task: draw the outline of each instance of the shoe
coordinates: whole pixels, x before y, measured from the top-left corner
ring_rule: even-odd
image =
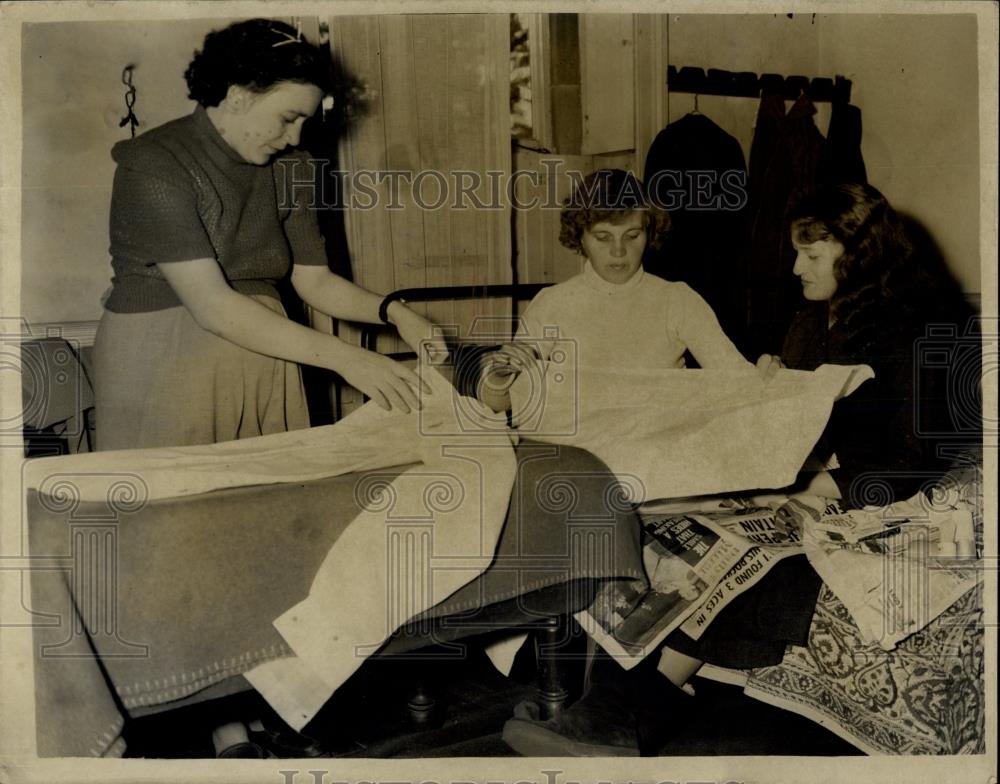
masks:
[[[266,727],[263,731],[250,731],[251,741],[263,747],[273,756],[279,758],[316,758],[332,756],[330,752],[317,740],[289,731],[276,731]]]
[[[265,759],[272,758],[264,748],[255,742],[245,741],[228,746],[217,754],[216,759]]]
[[[270,756],[283,759],[292,758],[326,758],[354,756],[365,750],[365,746],[349,737],[331,736],[322,740],[296,731],[282,721],[279,716],[271,711],[267,711],[260,718],[260,730],[250,729],[250,740],[263,747]]]
[[[613,757],[639,757],[634,717],[613,700],[603,699],[601,690],[592,690],[583,698],[558,715],[547,720],[541,720],[539,706],[531,701],[520,702],[515,708],[515,716],[504,724],[502,738],[512,748],[524,756]]]

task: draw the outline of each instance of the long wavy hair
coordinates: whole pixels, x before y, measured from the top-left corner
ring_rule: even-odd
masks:
[[[582,254],[582,238],[584,231],[601,222],[606,221],[616,224],[623,222],[634,211],[640,211],[644,214],[648,248],[656,249],[661,246],[670,228],[670,217],[666,211],[657,207],[650,201],[643,183],[632,174],[620,169],[600,169],[589,174],[577,183],[571,196],[564,203],[560,218],[560,243],[569,249]]]
[[[301,37],[297,29],[283,22],[266,19],[254,19],[236,23],[207,35],[201,50],[197,51],[184,74],[191,99],[206,107],[217,106],[225,97],[230,86],[239,85],[260,94],[281,82],[314,84],[325,93],[330,92],[331,76],[329,62],[320,49]]]
[[[805,244],[831,239],[842,245],[845,251],[834,263],[834,275],[839,285],[829,303],[832,316],[846,332],[846,347],[862,351],[874,338],[878,322],[884,322],[890,317],[908,322],[917,317],[929,294],[926,278],[929,270],[921,268],[902,219],[878,190],[867,184],[844,184],[817,191],[803,199],[791,213],[792,238],[798,243]]]

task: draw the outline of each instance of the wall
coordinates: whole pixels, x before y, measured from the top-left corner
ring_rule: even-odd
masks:
[[[457,196],[455,172],[466,171],[480,177],[473,191],[483,203],[492,204],[491,185],[483,173],[510,170],[508,41],[510,25],[506,16],[453,14],[331,18],[332,45],[348,70],[367,87],[374,99],[355,131],[341,141],[341,166],[352,173],[392,171],[425,178],[398,191],[399,208],[392,209],[389,183],[373,184],[380,197],[373,209],[348,209],[346,215],[354,281],[380,294],[408,287],[497,284],[510,282],[510,213],[501,202],[488,209],[477,209]],[[479,312],[507,312],[503,302],[483,306],[467,301],[427,306],[430,315],[437,323],[456,325],[464,335]],[[349,186],[344,198],[349,203],[353,195]],[[425,207],[414,198],[422,195]]]
[[[665,19],[669,63],[678,67],[688,66],[760,73],[800,74],[820,77],[818,57],[820,26],[811,14],[755,14],[751,15],[672,15]],[[698,109],[739,140],[748,160],[759,100],[755,99],[714,96],[698,96]],[[672,122],[694,109],[694,95],[675,94],[668,97],[668,121]],[[829,122],[829,106],[818,105],[817,126],[824,133]],[[663,90],[664,75],[660,74],[660,85]]]
[[[821,16],[820,69],[825,73],[842,73],[853,80],[853,102],[862,109],[864,128],[862,148],[871,183],[883,191],[894,206],[920,220],[941,246],[944,255],[967,292],[980,293],[979,99],[977,70],[976,17],[969,15],[923,17],[908,15]]]
[[[186,97],[183,71],[207,32],[230,23],[228,19],[157,22],[48,23],[24,25],[22,44],[23,91],[22,222],[22,315],[32,323],[97,320],[101,315],[100,297],[110,283],[111,270],[108,252],[108,212],[114,168],[109,149],[118,141],[129,137],[129,127],[119,128],[119,121],[126,113],[121,71],[128,62],[136,65],[133,81],[137,88],[135,111],[141,122],[138,132],[190,112],[194,105]]]
[[[669,64],[731,70],[824,76],[844,75],[852,80],[852,103],[861,109],[864,129],[862,147],[870,182],[884,192],[894,206],[920,220],[940,245],[956,277],[968,293],[981,293],[979,246],[979,159],[976,18],[970,15],[793,14],[759,15],[673,15],[659,20],[665,27]],[[758,101],[754,99],[701,96],[698,109],[738,139],[748,157]],[[664,123],[677,119],[693,109],[693,95],[674,94],[666,100]],[[663,73],[647,71],[636,88],[641,94],[663,89]],[[830,105],[817,104],[816,126],[825,134],[829,123]],[[638,150],[640,166],[646,152]]]
[[[636,16],[636,154],[632,164],[640,170],[651,131],[692,109],[691,95],[665,95],[664,63],[830,76],[840,73],[854,80],[853,102],[862,109],[865,128],[863,150],[872,182],[900,207],[924,222],[939,243],[967,291],[979,292],[979,189],[975,18],[970,16],[766,15]],[[136,63],[137,113],[145,129],[190,111],[181,73],[206,31],[227,24],[226,19],[151,22],[57,23],[25,25],[23,43],[23,150],[22,313],[31,322],[85,321],[100,318],[100,298],[109,283],[107,215],[113,171],[109,148],[129,132],[117,124],[125,112],[120,72],[126,63]],[[391,156],[394,166],[400,156],[422,166],[441,151],[428,140],[462,138],[470,168],[485,162],[470,139],[486,128],[453,111],[452,99],[439,96],[428,77],[416,90],[390,83],[384,99],[412,105],[410,123],[419,121],[419,145],[403,133]],[[420,235],[429,237],[425,258],[445,257],[448,243],[459,242],[459,254],[445,266],[421,265],[414,282],[482,282],[498,271],[498,235],[481,245],[469,218],[448,220],[432,214],[421,222]],[[438,78],[429,50],[439,38],[450,54],[442,63],[454,73],[476,59],[471,48],[484,43],[484,32],[447,42],[444,28],[423,28],[412,51],[429,59],[420,72]],[[736,136],[748,153],[757,103],[751,99],[702,97],[699,108]],[[544,243],[533,249],[519,242],[519,249],[535,256],[518,259],[523,280],[561,278],[570,271],[569,258],[547,256]],[[363,59],[362,47],[379,45],[379,38],[347,35],[342,41]],[[369,281],[380,290],[412,279],[398,265],[388,278]],[[463,258],[488,258],[484,275],[463,267]],[[400,228],[398,216],[393,242],[409,242],[410,229]],[[413,79],[416,71],[393,67],[391,79]],[[830,107],[821,105],[816,124],[825,132]],[[480,59],[475,76],[485,86],[488,70]],[[408,36],[391,31],[405,23],[394,17],[385,34]],[[490,112],[476,107],[473,117],[486,120]],[[538,268],[548,257],[556,266]],[[472,95],[453,99],[467,104]],[[494,143],[482,135],[480,145]]]

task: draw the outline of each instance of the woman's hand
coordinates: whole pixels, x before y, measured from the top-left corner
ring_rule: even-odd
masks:
[[[397,301],[391,303],[387,311],[390,322],[396,327],[402,339],[421,359],[432,365],[438,365],[444,363],[450,354],[443,335],[435,334],[434,325],[428,320],[406,307],[403,303]]]
[[[540,357],[536,348],[529,343],[521,341],[516,341],[503,345],[486,360],[484,371],[490,376],[509,379],[511,381],[524,370],[539,361]]]
[[[775,526],[777,530],[789,536],[793,535],[801,539],[807,520],[818,522],[826,505],[827,501],[820,497],[803,494],[799,494],[791,497],[775,510]]]
[[[496,412],[509,411],[511,407],[510,389],[517,376],[527,367],[538,362],[540,358],[536,349],[528,343],[517,341],[504,345],[482,359],[480,367],[480,381],[478,395],[480,400]]]
[[[816,493],[808,484],[805,489],[789,494],[771,493],[752,495],[751,503],[763,507],[767,507],[775,511],[775,526],[778,531],[786,535],[797,534],[800,538],[807,520],[818,522],[831,499]]]
[[[418,393],[421,389],[427,394],[431,392],[430,387],[413,371],[401,364],[378,353],[357,348],[339,373],[349,384],[362,392],[380,407],[386,410],[398,409],[405,413],[421,409]]]
[[[785,367],[779,356],[774,355],[762,354],[757,361],[756,367],[761,377],[765,382],[774,377],[778,370]]]

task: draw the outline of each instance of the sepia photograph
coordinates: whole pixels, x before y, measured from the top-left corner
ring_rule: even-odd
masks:
[[[3,117],[0,172],[0,461],[0,782],[466,782],[572,784],[582,782],[997,781],[997,3],[981,2],[709,3],[0,2]]]

